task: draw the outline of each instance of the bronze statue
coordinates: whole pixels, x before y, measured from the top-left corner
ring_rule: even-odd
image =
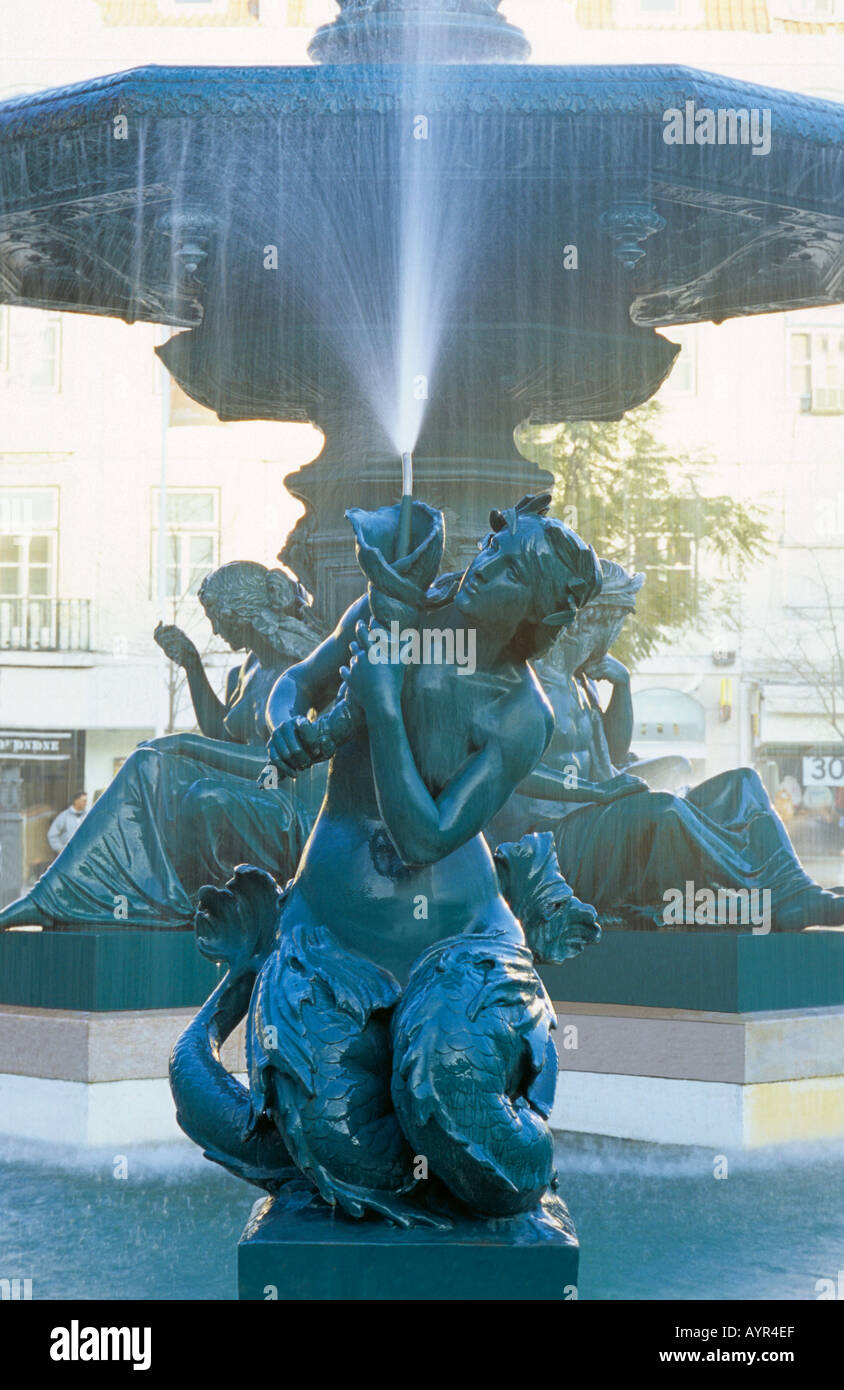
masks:
[[[213,1160],[275,1194],[297,1169],[321,1198],[353,1217],[376,1212],[400,1224],[474,1216],[530,1217],[563,1230],[566,1221],[553,1196],[553,1143],[548,1121],[557,1075],[553,1010],[533,964],[533,956],[562,961],[599,937],[594,909],[578,902],[559,874],[550,835],[499,847],[495,861],[481,832],[543,753],[553,729],[552,711],[529,664],[601,587],[601,569],[590,546],[546,512],[551,497],[543,494],[491,517],[492,529],[468,570],[431,584],[442,553],[442,516],[414,502],[409,555],[396,548],[400,507],[350,514],[370,591],[349,609],[330,638],[280,678],[269,699],[270,755],[280,771],[293,777],[321,755],[302,733],[311,710],[324,708],[342,679],[355,714],[331,761],[325,799],[295,876],[283,893],[254,867],[240,867],[225,890],[205,889],[196,922],[200,948],[230,971],[174,1048],[170,1075],[180,1123]],[[388,624],[401,618],[403,633],[474,631],[478,663],[471,674],[449,664],[406,661],[402,637],[385,661],[372,659]],[[248,1091],[219,1064],[219,1045],[247,1013]],[[426,1173],[416,1172],[414,1157],[424,1156]]]
[[[769,893],[771,930],[787,930],[844,923],[844,896],[824,890],[805,873],[757,772],[745,767],[710,778],[680,795],[651,789],[638,773],[663,775],[675,760],[630,761],[633,715],[628,672],[609,652],[634,604],[643,577],[628,574],[621,566],[604,561],[604,589],[562,634],[554,649],[554,661],[542,663],[538,670],[555,713],[555,734],[541,764],[489,826],[490,839],[512,838],[530,831],[552,830],[562,871],[578,895],[596,906],[605,925],[616,923],[648,928],[666,925],[705,926],[710,920],[678,919],[665,909],[690,882],[698,890]],[[602,712],[594,680],[610,679],[614,691],[607,710]],[[724,925],[747,926],[735,911]]]
[[[294,870],[315,814],[287,787],[260,789],[255,782],[267,764],[265,710],[268,694],[281,672],[312,647],[319,634],[307,620],[306,595],[283,570],[269,570],[255,562],[232,562],[205,577],[198,595],[213,629],[234,650],[246,650],[246,659],[228,673],[224,702],[213,693],[194,643],[179,628],[158,624],[154,636],[164,652],[185,670],[201,733],[174,733],[138,746],[87,815],[75,836],[28,893],[0,912],[0,929],[18,925],[182,928],[192,926],[198,889],[205,883],[224,883],[236,864],[246,857],[285,880]]]

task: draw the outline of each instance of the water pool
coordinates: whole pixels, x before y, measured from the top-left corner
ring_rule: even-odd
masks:
[[[557,1145],[561,1183],[582,1243],[580,1297],[584,1299],[816,1299],[816,1280],[835,1278],[844,1265],[844,1145],[727,1155],[728,1177],[714,1178],[714,1153],[566,1135]],[[235,1247],[256,1193],[183,1146],[112,1151],[64,1152],[2,1140],[0,1147],[0,1277],[31,1279],[33,1299],[235,1299]]]

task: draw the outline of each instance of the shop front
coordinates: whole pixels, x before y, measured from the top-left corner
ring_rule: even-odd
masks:
[[[4,906],[32,884],[54,856],[47,839],[47,833],[54,818],[69,805],[73,794],[84,788],[85,732],[78,730],[13,729],[0,727],[0,905]]]

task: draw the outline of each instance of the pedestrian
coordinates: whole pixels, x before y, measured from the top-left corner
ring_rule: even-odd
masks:
[[[57,855],[62,851],[79,827],[86,813],[87,803],[87,793],[83,790],[75,793],[72,798],[71,804],[54,819],[47,832],[47,839],[50,846]]]

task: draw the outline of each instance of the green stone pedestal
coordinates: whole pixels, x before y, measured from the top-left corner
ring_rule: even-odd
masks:
[[[562,1203],[556,1203],[558,1217],[553,1223],[534,1218],[513,1218],[497,1222],[463,1221],[446,1230],[420,1226],[402,1230],[381,1220],[355,1221],[333,1213],[325,1204],[315,1202],[296,1210],[279,1200],[265,1199],[256,1204],[238,1247],[239,1299],[248,1300],[310,1301],[314,1300],[361,1301],[563,1300],[576,1298],[579,1245]]]
[[[130,927],[122,930],[88,930],[49,932],[0,932],[0,1004],[45,1009],[81,1010],[94,1012],[183,1008],[201,1005],[222,977],[218,968],[198,953],[193,930],[169,931],[137,930]]]
[[[560,966],[540,966],[540,974],[553,1000],[737,1013],[821,1008],[844,1004],[844,929],[829,928],[795,932],[760,934],[705,930],[663,931],[606,931],[599,945]]]

